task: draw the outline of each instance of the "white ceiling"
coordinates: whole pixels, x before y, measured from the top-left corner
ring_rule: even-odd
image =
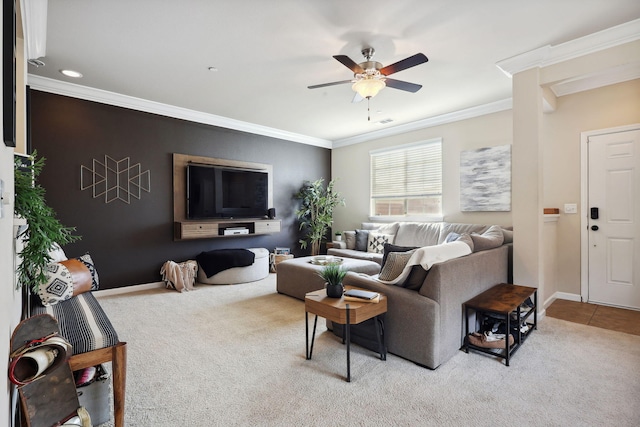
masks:
[[[55,0],[48,3],[45,67],[29,66],[30,81],[39,76],[160,103],[299,135],[302,139],[340,141],[360,135],[492,103],[511,98],[511,81],[495,63],[548,45],[554,46],[640,18],[640,0],[369,0],[365,2],[346,0]],[[376,49],[375,60],[387,65],[422,51],[430,62],[398,73],[391,77],[424,85],[416,94],[386,88],[370,101],[371,121],[367,121],[367,102],[351,103],[354,93],[348,84],[309,90],[306,86],[353,78],[350,70],[331,57],[342,53],[361,63],[361,48],[370,46]],[[83,79],[73,80],[58,73],[67,67],[83,73]],[[375,123],[388,118],[394,121],[384,125]],[[40,78],[40,86],[53,83]]]

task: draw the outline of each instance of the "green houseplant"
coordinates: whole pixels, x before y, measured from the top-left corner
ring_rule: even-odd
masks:
[[[339,263],[329,263],[320,270],[318,274],[326,283],[326,292],[328,297],[337,298],[341,297],[343,293],[343,286],[342,282],[347,272]]]
[[[45,203],[45,190],[38,184],[37,179],[43,168],[46,159],[37,157],[35,150],[29,162],[24,162],[17,158],[15,164],[15,191],[14,213],[16,217],[25,219],[28,227],[17,237],[23,239],[24,247],[20,253],[21,261],[17,269],[18,281],[18,286],[28,285],[36,292],[41,284],[46,283],[46,275],[45,268],[51,259],[48,253],[55,243],[63,245],[77,240],[81,237],[72,235],[76,228],[64,227],[56,217],[55,211]]]
[[[333,221],[333,209],[337,206],[345,204],[344,199],[334,189],[335,181],[331,180],[325,187],[323,177],[313,182],[305,182],[295,197],[301,200],[300,208],[295,212],[297,217],[300,222],[300,230],[305,230],[306,234],[304,238],[299,241],[302,249],[306,249],[309,244],[311,245],[311,255],[318,255],[320,252],[320,246],[327,233]]]

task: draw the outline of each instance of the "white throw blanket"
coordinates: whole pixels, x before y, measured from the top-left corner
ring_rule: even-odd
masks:
[[[404,268],[401,274],[395,280],[387,281],[378,279],[381,283],[392,284],[403,283],[408,277],[414,265],[421,265],[427,272],[433,264],[468,255],[472,253],[471,248],[465,243],[461,241],[455,241],[436,245],[423,247],[416,249]]]

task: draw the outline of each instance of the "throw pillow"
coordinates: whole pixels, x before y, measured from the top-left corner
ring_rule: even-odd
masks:
[[[474,250],[474,242],[470,234],[466,233],[461,234],[456,241],[461,241],[465,243],[470,247],[472,253]]]
[[[47,281],[38,288],[38,295],[43,305],[53,305],[85,292],[99,289],[99,279],[93,261],[88,253],[78,258],[75,258],[59,262],[51,263],[47,266]]]
[[[378,278],[385,281],[392,281],[399,277],[402,273],[409,260],[415,251],[415,250],[405,252],[393,252],[389,253],[388,257],[384,266],[383,266]]]
[[[407,279],[402,286],[408,289],[414,290],[418,291],[421,287],[428,273],[428,271],[423,268],[419,265],[415,265],[411,267],[411,271]]]
[[[384,245],[387,243],[393,243],[394,235],[386,234],[379,233],[374,231],[370,231],[368,237],[367,252],[374,253],[378,253],[382,254],[384,250]]]
[[[383,267],[388,257],[389,253],[394,252],[406,252],[415,249],[417,249],[417,247],[411,246],[412,247],[406,246],[400,246],[388,243],[384,244],[383,252],[383,256],[381,264]]]
[[[350,249],[352,250],[356,249],[356,232],[354,231],[345,231],[344,234],[344,238],[346,245],[346,249]]]
[[[504,244],[513,243],[513,230],[509,230],[504,228],[502,228],[502,230],[504,238]]]
[[[368,240],[369,230],[364,230],[356,229],[355,232],[356,241],[355,248],[356,250],[366,252],[367,250],[367,246]]]
[[[450,232],[447,236],[444,243],[448,243],[457,241],[461,241],[467,244],[470,248],[473,253],[474,250],[474,243],[472,239],[470,234],[466,233],[459,234],[454,232]]]
[[[450,232],[447,236],[444,243],[447,243],[455,241],[460,237],[460,234],[454,232]]]
[[[502,229],[498,225],[493,225],[486,230],[482,235],[476,234],[471,234],[471,238],[473,242],[473,251],[476,252],[490,249],[498,247],[502,245],[504,241],[504,237]]]

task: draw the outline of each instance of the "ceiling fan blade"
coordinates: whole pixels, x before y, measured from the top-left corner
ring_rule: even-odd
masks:
[[[391,87],[392,88],[410,92],[414,93],[418,91],[422,88],[422,85],[407,82],[388,78],[384,78],[387,87]]]
[[[386,76],[427,62],[429,60],[423,53],[419,53],[404,59],[393,64],[387,66],[380,69],[380,73]]]
[[[351,70],[356,74],[364,73],[364,71],[360,66],[347,56],[345,55],[334,55],[333,58],[334,58]]]
[[[308,89],[312,89],[330,86],[337,85],[341,84],[352,83],[352,80],[342,80],[344,81],[339,81],[321,84],[316,85],[308,86]]]

